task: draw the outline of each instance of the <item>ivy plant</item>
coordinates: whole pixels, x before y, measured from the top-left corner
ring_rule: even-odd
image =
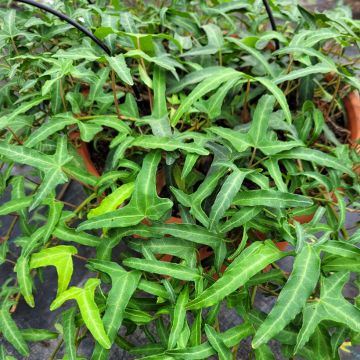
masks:
[[[340,359],[344,346],[360,344],[360,304],[359,299],[360,231],[347,221],[360,213],[357,141],[350,140],[344,101],[350,92],[360,90],[358,52],[360,44],[360,24],[345,5],[322,13],[308,11],[294,1],[222,0],[133,1],[130,6],[121,1],[55,0],[51,5],[53,13],[12,0],[0,5],[0,46],[2,53],[0,72],[0,175],[2,235],[0,239],[1,286],[0,291],[0,359],[10,359],[30,356],[33,342],[51,341],[52,358],[107,360],[116,347],[139,359],[175,360],[207,359],[214,355],[223,360],[242,358],[243,339],[252,344],[246,351],[248,358]],[[56,311],[51,329],[24,328],[18,316],[20,302],[30,310],[39,306],[38,289],[49,289],[49,276],[57,276],[57,284],[47,308],[40,309],[44,319]],[[237,313],[237,322],[229,328],[226,319],[227,310]],[[86,267],[86,278],[78,280],[77,269]],[[92,349],[82,347],[83,339],[91,339]],[[138,342],[137,331],[146,341]],[[77,196],[66,196],[76,188]]]

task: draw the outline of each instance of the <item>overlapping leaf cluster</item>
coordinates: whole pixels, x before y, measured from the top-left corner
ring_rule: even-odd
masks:
[[[215,354],[220,359],[236,359],[240,342],[250,336],[255,359],[275,359],[268,342],[273,338],[280,343],[283,356],[310,359],[339,359],[339,347],[346,341],[359,343],[360,321],[359,298],[342,294],[345,284],[358,285],[355,274],[360,272],[360,231],[346,228],[346,216],[359,213],[358,154],[345,138],[343,97],[359,85],[355,60],[347,55],[348,48],[360,46],[360,25],[344,6],[322,14],[309,12],[292,1],[270,2],[279,28],[271,31],[262,1],[209,1],[135,2],[130,8],[118,1],[71,1],[52,4],[93,31],[112,50],[109,56],[82,34],[53,16],[27,7],[1,7],[0,45],[5,56],[1,62],[0,122],[1,194],[0,215],[10,219],[10,227],[4,227],[0,245],[0,263],[8,279],[0,288],[0,309],[1,359],[14,349],[24,357],[30,354],[28,342],[58,339],[53,358],[60,349],[69,360],[81,358],[81,342],[89,335],[95,342],[91,359],[106,359],[116,345],[143,359],[206,359]],[[37,288],[46,287],[49,266],[55,267],[58,279],[57,294],[43,314],[61,307],[54,329],[20,329],[11,315],[23,298],[30,308],[37,306]],[[85,263],[90,274],[85,284],[76,284],[73,273],[75,256]],[[239,324],[224,332],[224,304],[238,312]],[[75,182],[83,186],[85,197],[72,204],[63,197]],[[276,301],[270,310],[258,308],[257,297],[271,297]],[[142,331],[148,343],[134,343],[131,336],[137,329]],[[76,254],[84,247],[92,249],[90,259]],[[293,267],[286,272],[278,261],[285,258]],[[74,306],[65,310],[62,305],[69,300],[75,300]]]

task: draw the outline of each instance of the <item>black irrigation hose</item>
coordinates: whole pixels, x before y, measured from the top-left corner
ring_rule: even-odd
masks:
[[[267,0],[263,0],[263,3],[265,7],[267,14],[269,18],[270,23],[273,31],[277,31],[275,20],[273,16],[272,11]],[[275,39],[275,45],[277,51],[279,48],[279,43],[278,39]]]
[[[111,56],[111,51],[108,46],[99,39],[92,33],[86,28],[66,15],[46,5],[35,2],[37,1],[29,0],[13,0],[15,1],[27,4],[38,8],[50,13],[67,22],[82,32],[87,36],[90,38],[99,46],[110,56]]]

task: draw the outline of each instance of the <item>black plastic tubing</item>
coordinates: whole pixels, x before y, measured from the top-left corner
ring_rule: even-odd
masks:
[[[110,56],[111,56],[111,51],[108,46],[99,39],[92,33],[86,28],[66,15],[46,5],[37,2],[32,0],[15,0],[13,1],[24,3],[33,6],[50,13],[67,22],[82,32],[87,36],[90,38],[99,46]]]

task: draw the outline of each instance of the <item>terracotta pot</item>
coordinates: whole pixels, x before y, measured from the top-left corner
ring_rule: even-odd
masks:
[[[348,94],[343,100],[346,112],[347,118],[347,126],[350,132],[350,139],[353,143],[360,139],[360,98],[359,93],[357,90]]]
[[[89,172],[91,174],[97,177],[101,177],[93,162],[91,159],[87,144],[84,141],[80,140],[80,133],[76,131],[69,133],[69,139],[74,141],[75,142],[76,142],[75,146],[78,153],[83,160],[85,166]]]

